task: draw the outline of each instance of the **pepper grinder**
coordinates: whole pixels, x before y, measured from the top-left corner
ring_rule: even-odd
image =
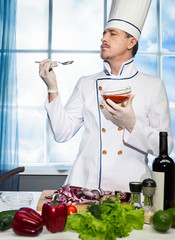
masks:
[[[152,222],[152,218],[155,212],[154,201],[153,197],[155,193],[156,187],[156,183],[153,179],[149,178],[147,179],[145,179],[142,183],[142,187],[144,198],[144,208],[143,206],[144,212],[144,222],[147,224],[151,224]]]
[[[142,207],[141,204],[141,196],[140,196],[141,194],[142,186],[141,182],[130,182],[129,185],[131,193],[131,204],[134,204],[134,206],[136,210],[141,208]]]

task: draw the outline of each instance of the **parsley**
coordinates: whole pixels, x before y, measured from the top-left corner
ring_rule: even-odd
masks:
[[[92,215],[96,218],[101,220],[102,218],[101,219],[102,209],[101,207],[103,205],[100,203],[98,204],[92,203],[91,202],[87,209],[90,213],[91,212]]]

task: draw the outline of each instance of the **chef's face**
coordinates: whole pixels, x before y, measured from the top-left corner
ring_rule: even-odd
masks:
[[[131,39],[127,37],[126,33],[123,31],[119,29],[115,28],[109,28],[105,30],[103,34],[103,38],[101,39],[102,43],[101,48],[101,58],[106,60],[110,62],[112,60],[117,60],[119,59],[127,60],[129,52],[128,51],[130,48],[130,43]]]

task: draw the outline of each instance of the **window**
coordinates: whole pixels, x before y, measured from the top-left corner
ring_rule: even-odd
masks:
[[[43,106],[47,93],[46,87],[39,76],[39,65],[34,62],[48,58],[61,61],[74,60],[73,65],[55,67],[55,72],[57,76],[58,85],[63,104],[65,104],[79,78],[84,75],[88,75],[102,70],[103,64],[99,56],[102,33],[110,8],[111,0],[24,0],[18,0],[17,19],[17,66],[19,117],[19,156],[21,165],[39,167],[54,167],[58,169],[69,169],[73,162],[78,151],[80,141],[83,129],[78,133],[68,142],[59,144],[54,141],[47,120],[46,112]],[[139,46],[139,51],[135,59],[138,69],[156,76],[163,77],[166,86],[170,104],[174,139],[175,139],[175,96],[173,92],[173,77],[175,74],[175,37],[175,30],[173,26],[175,7],[173,0],[152,0],[151,8],[148,15],[143,31]],[[175,157],[175,147],[171,156]],[[166,8],[162,7],[166,3]]]

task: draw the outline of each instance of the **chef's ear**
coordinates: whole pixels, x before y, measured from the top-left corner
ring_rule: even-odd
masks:
[[[128,40],[128,50],[132,49],[137,43],[137,39],[134,37],[129,37]]]

